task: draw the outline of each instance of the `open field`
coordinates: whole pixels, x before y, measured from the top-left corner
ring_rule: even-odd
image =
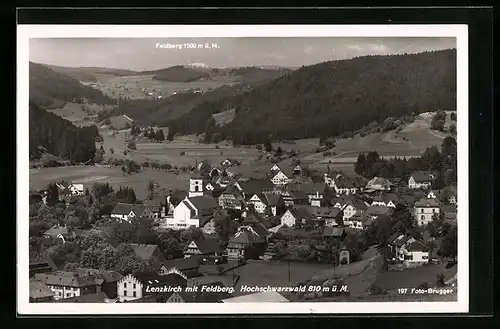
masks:
[[[99,82],[83,82],[88,85],[100,90],[105,94],[115,98],[122,97],[127,97],[131,99],[136,99],[153,98],[147,93],[152,92],[154,97],[160,96],[165,97],[174,93],[190,89],[198,89],[204,91],[215,89],[224,85],[234,85],[238,83],[237,77],[215,77],[212,79],[204,79],[203,81],[183,82],[173,82],[157,80],[153,79],[153,75],[116,76],[107,74],[94,74]]]
[[[67,102],[62,108],[51,110],[46,110],[49,112],[58,115],[71,122],[75,125],[80,126],[91,125],[96,124],[93,120],[97,115],[100,111],[112,108],[109,106],[101,106],[101,105],[85,103],[86,104],[71,103]]]
[[[30,188],[41,189],[51,182],[63,180],[78,183],[84,183],[84,188],[90,188],[95,182],[108,183],[115,189],[121,186],[128,186],[133,188],[138,199],[144,199],[148,193],[147,185],[149,180],[152,180],[159,184],[160,188],[188,190],[189,177],[190,173],[180,173],[177,175],[173,173],[148,169],[136,174],[130,175],[124,175],[119,168],[110,168],[94,166],[83,166],[79,167],[75,166],[73,167],[58,167],[52,168],[30,169]]]

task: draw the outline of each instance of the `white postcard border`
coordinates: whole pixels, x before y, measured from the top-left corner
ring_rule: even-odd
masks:
[[[17,32],[17,179],[17,297],[18,313],[23,315],[64,314],[163,314],[167,315],[202,314],[334,314],[357,313],[361,314],[394,313],[468,313],[469,301],[469,269],[468,176],[468,144],[468,25],[437,25],[167,25],[18,25]],[[457,93],[458,197],[458,265],[457,276],[458,290],[456,302],[328,302],[302,303],[231,303],[231,307],[221,303],[185,303],[181,304],[133,303],[118,304],[64,303],[29,303],[29,287],[28,226],[29,164],[28,116],[29,90],[29,38],[154,38],[160,41],[170,38],[187,38],[251,37],[455,37],[457,50]]]

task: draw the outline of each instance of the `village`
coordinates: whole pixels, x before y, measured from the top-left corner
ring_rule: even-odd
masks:
[[[69,225],[67,220],[60,220],[49,229],[38,234],[43,241],[62,250],[78,239],[92,240],[111,225],[116,236],[119,227],[149,225],[155,236],[166,237],[161,244],[137,243],[144,240],[124,238],[119,242],[128,246],[134,255],[121,270],[105,264],[98,259],[86,262],[95,265],[92,269],[68,265],[68,260],[56,265],[47,251],[40,253],[36,260],[30,260],[30,302],[37,302],[269,302],[299,301],[329,297],[345,297],[345,292],[325,294],[280,294],[276,292],[241,293],[241,285],[283,286],[310,285],[320,273],[334,273],[318,282],[323,285],[347,284],[353,296],[389,294],[402,287],[380,285],[378,279],[367,287],[351,283],[377,260],[382,259],[383,276],[402,275],[433,268],[455,268],[445,275],[434,271],[429,281],[429,274],[417,275],[414,288],[456,286],[456,247],[450,244],[457,226],[457,198],[455,186],[435,189],[436,172],[416,169],[408,178],[390,179],[376,176],[368,179],[358,176],[352,177],[334,169],[320,174],[321,180],[312,179],[311,170],[295,161],[292,165],[272,164],[263,178],[246,177],[233,173],[231,159],[226,159],[215,165],[202,161],[198,162],[193,175],[186,184],[186,191],[163,188],[150,181],[150,195],[142,202],[126,196],[112,203],[107,215],[100,211],[93,225]],[[30,192],[30,205],[38,207],[57,204],[66,209],[89,199],[102,200],[106,185],[88,187],[79,182],[55,182],[45,189]],[[268,280],[262,272],[264,268],[279,269],[280,273]],[[135,258],[147,265],[132,268],[131,264]],[[128,195],[126,187],[113,193]],[[174,243],[174,237],[183,242],[181,246]],[[184,287],[179,290],[159,287]],[[192,287],[201,286],[206,287],[201,290]]]

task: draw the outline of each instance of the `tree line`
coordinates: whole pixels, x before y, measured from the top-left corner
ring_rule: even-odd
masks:
[[[96,150],[94,138],[99,135],[98,130],[96,126],[76,127],[71,122],[51,113],[45,111],[33,103],[29,103],[29,108],[29,153],[31,159],[37,159],[44,153],[49,153],[72,162],[79,163],[88,161],[94,158]]]
[[[218,133],[221,139],[231,139],[237,144],[251,144],[262,143],[268,138],[273,140],[336,136],[359,129],[373,121],[382,124],[387,117],[397,118],[416,114],[439,108],[454,110],[456,106],[456,50],[446,50],[413,54],[357,57],[353,59],[327,62],[305,67],[279,77],[264,85],[242,93],[198,105],[193,111],[172,121],[170,125],[177,133],[205,133],[209,135]],[[222,112],[235,107],[236,115],[232,122],[222,127],[217,126],[212,119],[212,114]]]
[[[65,102],[83,103],[86,100],[93,103],[104,105],[114,105],[116,101],[105,95],[100,91],[91,87],[82,85],[79,81],[67,75],[55,71],[44,65],[31,62],[29,64],[29,97],[31,101],[44,108],[54,108],[63,107]]]
[[[420,157],[408,158],[400,158],[396,157],[389,159],[381,158],[377,152],[373,151],[359,154],[355,166],[355,172],[364,177],[370,179],[376,176],[390,179],[397,178],[408,179],[412,172],[421,170],[426,171],[432,171],[438,173],[434,183],[433,188],[440,189],[450,185],[455,185],[457,180],[457,144],[455,138],[448,136],[443,140],[440,151],[436,146],[428,147]]]

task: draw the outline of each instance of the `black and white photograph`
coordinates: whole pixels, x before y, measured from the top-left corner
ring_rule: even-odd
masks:
[[[18,307],[27,313],[107,314],[332,313],[391,313],[468,312],[468,161],[467,48],[467,27],[458,25],[416,26],[257,26],[31,26],[18,26],[18,201]]]

